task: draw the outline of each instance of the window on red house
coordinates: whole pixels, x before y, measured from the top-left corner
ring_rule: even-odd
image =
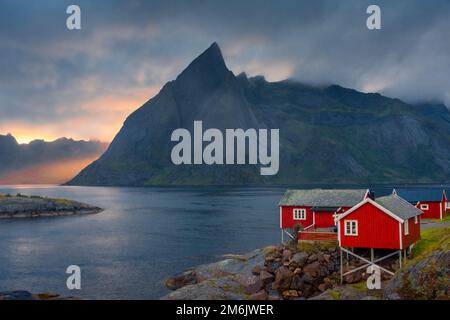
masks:
[[[404,234],[407,235],[409,234],[409,224],[407,219],[404,223]]]
[[[356,236],[358,233],[358,222],[355,220],[345,220],[345,228],[344,233],[345,235]]]
[[[294,209],[293,214],[293,219],[296,220],[306,220],[306,209]]]

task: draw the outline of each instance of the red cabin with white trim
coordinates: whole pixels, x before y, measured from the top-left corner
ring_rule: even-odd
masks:
[[[309,190],[287,190],[279,204],[280,210],[280,229],[293,229],[298,225],[309,231],[320,230],[323,232],[330,232],[334,233],[334,238],[336,238],[335,230],[336,226],[335,219],[337,214],[343,213],[366,198],[373,196],[368,189],[346,190],[348,189],[338,190],[311,189]]]
[[[420,239],[420,217],[423,212],[395,194],[375,199],[367,198],[346,212],[337,217],[339,247],[362,248],[387,249],[403,250],[408,248]]]
[[[423,211],[422,219],[439,219],[441,220],[446,217],[448,211],[450,211],[450,201],[447,197],[445,190],[439,189],[394,189],[392,193],[398,195],[409,202],[414,205],[422,211]]]

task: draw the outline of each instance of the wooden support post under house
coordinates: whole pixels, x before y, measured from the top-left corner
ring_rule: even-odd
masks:
[[[347,251],[346,253],[346,264],[347,270],[349,267],[349,255]]]
[[[343,253],[341,247],[340,249],[340,282],[342,286],[343,283]]]

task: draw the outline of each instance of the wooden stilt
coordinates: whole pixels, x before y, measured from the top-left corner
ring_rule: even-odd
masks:
[[[349,255],[347,251],[346,253],[346,264],[347,270],[349,267]]]
[[[284,243],[284,232],[282,228],[281,231],[281,243]]]
[[[374,260],[374,250],[375,249],[371,248],[371,260],[372,264]]]
[[[399,252],[399,267],[401,270],[402,266],[402,250],[399,250],[398,254]]]
[[[341,248],[340,250],[340,282],[342,286],[343,283],[343,253]]]

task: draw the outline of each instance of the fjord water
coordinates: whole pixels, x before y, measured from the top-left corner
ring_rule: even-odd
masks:
[[[228,253],[242,253],[262,246],[280,242],[279,219],[277,204],[284,189],[270,188],[130,188],[37,186],[33,187],[0,187],[0,193],[35,195],[79,200],[106,209],[102,213],[94,215],[13,220],[0,220],[0,291],[27,290],[34,292],[52,292],[86,298],[137,299],[159,298],[167,293],[163,283],[165,278],[191,267],[220,259],[220,255]],[[73,264],[81,266],[82,290],[69,291],[66,287],[66,268]]]
[[[279,214],[277,204],[286,188],[238,187],[198,187],[136,188],[100,187],[17,186],[13,187],[0,187],[0,193],[35,195],[73,199],[104,208],[102,213],[94,215],[7,220],[0,220],[0,291],[27,290],[34,292],[49,292],[95,299],[157,299],[169,292],[164,288],[164,279],[191,267],[218,260],[225,253],[244,253],[267,245],[280,243]],[[73,264],[80,266],[82,274],[81,290],[68,291],[66,287],[66,268]],[[392,191],[390,186],[371,188],[378,196]]]

